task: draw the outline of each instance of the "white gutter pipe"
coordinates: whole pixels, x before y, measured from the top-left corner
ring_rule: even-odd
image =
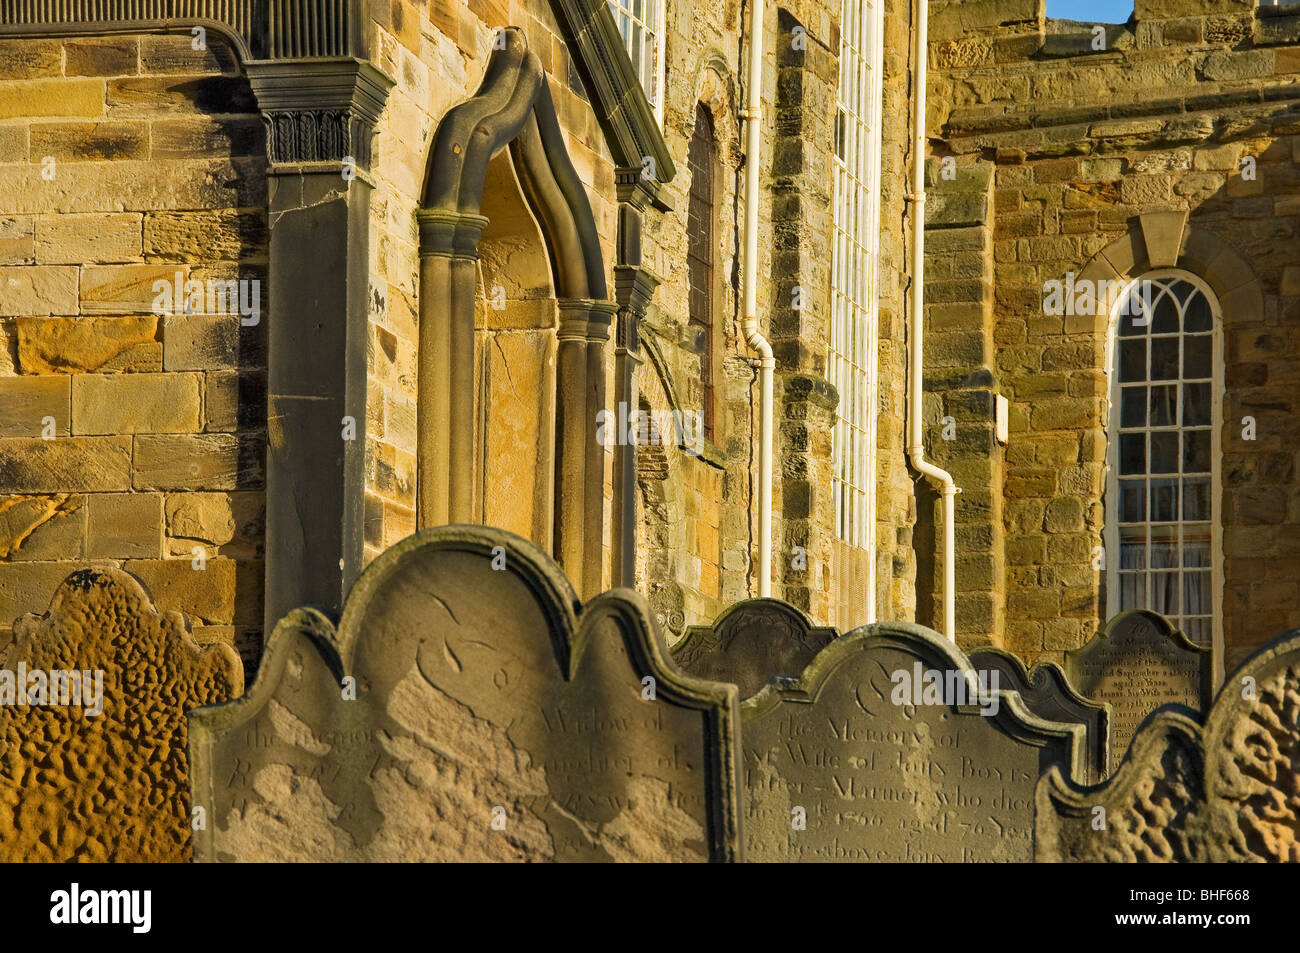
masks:
[[[770,342],[760,333],[757,311],[758,225],[762,62],[763,58],[763,27],[765,0],[749,0],[751,7],[751,21],[748,57],[747,105],[744,111],[746,139],[745,243],[742,274],[744,319],[742,327],[746,342],[759,356],[760,375],[759,384],[760,420],[759,428],[758,517],[759,521],[758,596],[764,598],[771,596],[772,526],[772,487],[774,360]]]
[[[908,454],[913,467],[934,483],[943,495],[944,632],[948,638],[955,640],[955,496],[959,491],[950,474],[926,460],[923,439],[924,276],[925,178],[926,138],[925,134],[928,32],[928,0],[917,0],[914,5],[915,35],[913,181],[913,191],[906,197],[912,202],[913,258],[911,291],[910,370]]]

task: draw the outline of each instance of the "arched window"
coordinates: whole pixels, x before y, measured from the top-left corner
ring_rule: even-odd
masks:
[[[1193,642],[1220,647],[1222,575],[1220,493],[1220,442],[1223,384],[1221,317],[1218,301],[1204,281],[1184,271],[1163,270],[1144,275],[1122,294],[1112,316],[1111,394],[1106,509],[1107,614],[1143,607],[1167,615]]]
[[[714,263],[716,226],[715,171],[717,152],[712,116],[703,103],[697,103],[694,130],[688,146],[688,165],[691,178],[687,222],[687,253],[689,272],[689,319],[693,329],[701,335],[700,372],[703,434],[706,439],[714,440],[715,321]]]

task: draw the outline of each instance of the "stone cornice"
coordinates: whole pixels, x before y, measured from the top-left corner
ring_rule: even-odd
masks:
[[[242,61],[360,55],[359,0],[21,0],[7,0],[0,4],[0,35],[67,34],[103,34],[127,32],[188,32],[197,25],[229,37]]]

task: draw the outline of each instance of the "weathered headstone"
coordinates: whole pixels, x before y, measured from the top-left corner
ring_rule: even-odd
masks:
[[[1098,783],[1109,771],[1109,705],[1093,702],[1079,695],[1069,684],[1064,672],[1054,663],[1040,662],[1029,671],[1016,655],[990,646],[971,653],[970,662],[977,672],[998,671],[1002,689],[1019,693],[1028,710],[1039,718],[1053,722],[1082,724],[1086,730],[1084,776],[1087,783]]]
[[[797,679],[779,679],[742,704],[745,859],[771,861],[1026,861],[1033,858],[1033,790],[1042,771],[1051,764],[1062,763],[1072,778],[1082,778],[1083,726],[1049,723],[1030,714],[1017,694],[979,683],[974,670],[958,647],[932,631],[910,624],[875,625],[859,629],[832,641]]]
[[[121,570],[77,571],[59,585],[44,616],[26,615],[15,622],[10,641],[0,647],[0,861],[176,862],[191,859],[191,823],[185,713],[195,706],[228,699],[243,691],[243,671],[232,647],[222,644],[198,647],[179,612],[160,613],[139,581]]]
[[[363,574],[348,597],[337,631],[319,612],[297,609],[276,626],[256,682],[244,699],[192,715],[194,803],[208,807],[209,826],[196,840],[199,860],[734,860],[737,854],[735,730],[737,690],[681,675],[670,665],[643,598],[624,589],[598,597],[583,608],[557,566],[530,543],[503,531],[473,526],[422,531],[383,553]]]
[[[1190,862],[1300,861],[1300,689],[1300,629],[1284,635],[1248,660],[1224,685],[1204,721],[1194,712],[1175,705],[1157,712],[1144,723],[1112,779],[1100,787],[1084,791],[1053,769],[1041,779],[1036,795],[1036,859],[1041,861]]]
[[[836,635],[836,629],[814,626],[805,614],[788,603],[773,599],[754,599],[737,603],[725,610],[711,626],[692,626],[672,648],[673,660],[682,670],[698,677],[737,685],[742,699],[755,694],[775,676],[797,676]]]
[[[1126,751],[1139,725],[1152,711],[1166,704],[1179,704],[1201,713],[1207,708],[1212,694],[1212,650],[1193,644],[1163,616],[1144,610],[1132,610],[1116,616],[1080,649],[1066,652],[1065,671],[1069,682],[1082,696],[1111,706],[1110,768],[1112,772]]]

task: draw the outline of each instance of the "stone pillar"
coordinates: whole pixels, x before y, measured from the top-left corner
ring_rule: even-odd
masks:
[[[369,258],[370,137],[393,82],[372,66],[350,58],[299,62],[252,63],[248,67],[249,79],[266,122],[269,169],[268,417],[265,626],[268,633],[288,610],[309,603],[337,613],[361,568],[363,553],[364,448],[366,373],[366,295]]]
[[[473,522],[474,350],[474,321],[479,240],[489,219],[479,215],[425,209],[417,212],[420,232],[420,303],[419,352],[423,356],[418,383],[417,414],[419,473],[416,525],[420,527]]]

